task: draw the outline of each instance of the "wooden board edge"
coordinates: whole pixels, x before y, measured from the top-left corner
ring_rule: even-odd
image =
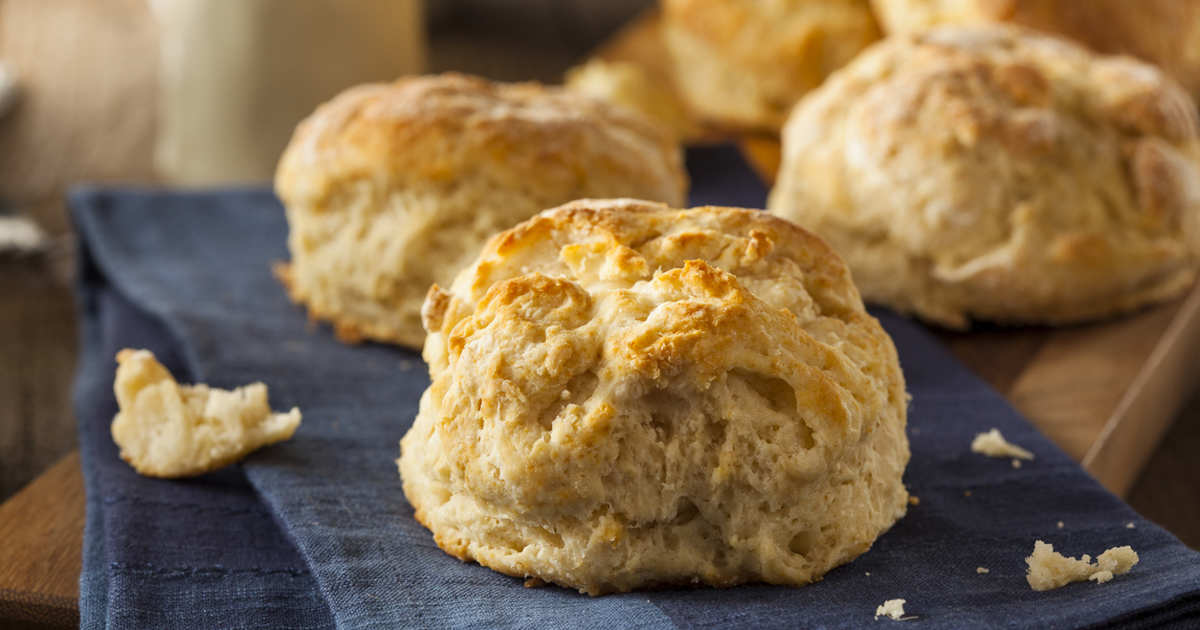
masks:
[[[80,623],[78,600],[0,588],[0,626],[7,627],[8,622],[22,622],[52,627],[78,627]]]
[[[85,493],[78,451],[72,451],[11,497],[0,506],[0,527],[4,544],[0,546],[0,628],[8,620],[36,623],[77,626],[79,622],[79,578],[82,565],[82,550],[85,513]]]
[[[1196,284],[1130,385],[1081,461],[1082,466],[1112,492],[1123,498],[1137,479],[1146,461],[1157,446],[1200,379],[1200,370],[1188,368],[1200,355],[1200,284]]]

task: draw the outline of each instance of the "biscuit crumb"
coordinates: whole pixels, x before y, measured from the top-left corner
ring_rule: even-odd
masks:
[[[271,413],[266,384],[254,383],[230,391],[210,387],[204,384],[180,385],[150,351],[125,349],[116,356],[118,364],[114,381],[114,391],[120,408],[111,425],[112,440],[120,447],[120,456],[140,474],[154,477],[173,478],[199,475],[238,461],[256,449],[291,438],[301,421],[301,413],[296,407],[285,413]]]
[[[1064,522],[1062,521],[1058,521],[1056,525],[1057,528],[1059,529],[1063,529],[1064,527]]]
[[[1032,460],[1035,456],[1029,451],[1007,441],[997,429],[993,428],[988,432],[977,434],[971,445],[971,451],[991,457],[1009,457]],[[1014,469],[1020,466],[1018,461],[1014,460]]]
[[[967,490],[963,492],[963,496],[966,497],[970,497],[972,496],[972,492],[969,490]]]
[[[1073,582],[1088,580],[1103,583],[1110,581],[1114,576],[1126,573],[1139,561],[1137,553],[1129,546],[1116,547],[1106,550],[1093,563],[1089,555],[1085,554],[1079,559],[1064,556],[1054,551],[1053,546],[1037,539],[1033,553],[1026,560],[1028,567],[1027,580],[1033,590],[1042,591],[1054,589]]]
[[[1111,571],[1103,570],[1094,573],[1087,578],[1088,580],[1093,581],[1099,584],[1105,583],[1113,579],[1114,575]]]
[[[1135,524],[1132,522],[1128,522],[1125,527],[1128,529],[1135,529]]]
[[[546,586],[546,582],[540,578],[534,577],[529,577],[524,581],[523,586],[526,588],[541,588]]]
[[[874,618],[877,620],[882,616],[898,621],[906,618],[904,608],[906,601],[905,599],[892,599],[886,601],[881,605],[877,607]]]
[[[1013,459],[1011,462],[1013,469],[1017,469],[1021,468],[1022,462],[1021,464],[1021,460],[1017,459]]]
[[[909,495],[908,501],[911,506],[918,506],[920,503],[920,498],[914,495]]]
[[[976,573],[979,574],[986,574],[990,572],[990,570],[984,567],[977,567],[976,569]]]
[[[869,577],[872,574],[869,571],[867,572],[865,572],[865,576]]]

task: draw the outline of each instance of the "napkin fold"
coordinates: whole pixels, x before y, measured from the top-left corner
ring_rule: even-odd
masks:
[[[513,579],[443,554],[412,516],[393,461],[429,378],[417,352],[371,344],[347,347],[290,302],[269,271],[272,263],[286,258],[286,224],[280,203],[265,189],[211,192],[80,189],[70,199],[80,242],[79,301],[82,349],[74,394],[88,502],[80,612],[83,627],[362,628],[427,627],[855,627],[873,625],[875,607],[898,597],[922,627],[1185,627],[1200,616],[1200,556],[1108,493],[916,324],[885,312],[875,312],[896,342],[912,398],[908,430],[913,452],[905,483],[921,501],[862,557],[804,588],[762,586],[641,592],[593,598],[555,587],[530,589]],[[240,465],[184,482],[142,478],[119,459],[108,430],[116,406],[111,389],[115,354],[122,347],[148,347],[182,381],[229,387],[263,380],[274,408],[301,407],[305,419],[293,439],[253,454]],[[1134,570],[1105,585],[1087,583],[1036,593],[1024,582],[1025,562],[1037,538],[1075,556],[1128,543],[1142,556]],[[731,146],[689,151],[694,203],[762,206],[767,191]],[[993,427],[1037,456],[1020,468],[969,452],[972,437]]]

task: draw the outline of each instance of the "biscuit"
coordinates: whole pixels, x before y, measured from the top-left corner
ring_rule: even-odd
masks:
[[[947,27],[907,36],[893,36],[870,49],[797,105],[783,133],[783,163],[768,202],[770,210],[825,237],[847,262],[865,299],[953,328],[966,327],[972,318],[999,322],[1061,324],[1109,316],[1180,295],[1195,280],[1200,212],[1200,174],[1196,111],[1185,92],[1157,69],[1129,58],[1100,56],[1069,42],[1017,27],[995,25],[978,27]]]
[[[398,461],[406,496],[443,551],[513,576],[538,578],[595,595],[665,584],[808,583],[866,551],[908,508],[901,477],[910,455],[905,432],[907,396],[894,345],[877,321],[866,313],[846,267],[824,242],[792,224],[757,210],[710,207],[681,210],[638,200],[581,200],[538,215],[490,240],[479,258],[446,289],[433,287],[423,313],[429,334],[424,352],[432,377]]]
[[[682,139],[698,136],[701,132],[692,115],[673,90],[671,85],[663,83],[638,64],[628,62],[593,59],[586,63],[572,68],[567,72],[565,84],[566,88],[637,112],[675,138]]]
[[[208,387],[202,384],[180,386],[150,351],[124,349],[117,356],[118,365],[114,382],[114,390],[120,410],[113,420],[111,434],[120,451],[120,457],[142,475],[169,478],[195,476],[217,469],[239,460],[258,448],[291,438],[301,421],[301,413],[296,407],[285,413],[272,413],[268,405],[267,388],[263,383],[255,383],[230,391]]]
[[[1076,40],[1102,53],[1131,55],[1158,65],[1185,87],[1194,97],[1200,94],[1200,2],[1191,0],[871,0],[881,25],[889,34],[909,33],[937,26],[965,26],[1001,21],[1033,28]]]
[[[771,0],[748,2],[741,0],[662,0],[662,34],[673,62],[677,84],[691,109],[704,117],[731,126],[777,131],[782,125],[792,104],[880,36],[867,0]]]
[[[312,317],[331,321],[342,340],[371,339],[419,348],[424,338],[419,312],[427,289],[435,282],[447,283],[474,258],[486,238],[544,209],[586,196],[635,196],[681,204],[687,190],[680,147],[640,116],[588,97],[534,84],[499,84],[456,74],[399,79],[393,83],[353,87],[319,108],[300,125],[282,157],[276,176],[276,190],[288,210],[290,263],[280,274],[295,302],[306,304]]]

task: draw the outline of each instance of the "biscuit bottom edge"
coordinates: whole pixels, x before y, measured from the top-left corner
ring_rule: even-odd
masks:
[[[305,290],[296,280],[293,262],[276,261],[271,267],[272,273],[284,289],[290,302],[305,309],[309,321],[329,324],[338,341],[350,345],[373,342],[395,345],[420,352],[424,346],[425,335],[423,330],[418,334],[404,329],[413,327],[396,322],[383,322],[355,314],[332,304],[341,300],[329,300],[315,299],[311,292]],[[361,303],[368,310],[383,310],[373,302],[362,299]],[[420,329],[419,316],[416,320],[416,328]]]

